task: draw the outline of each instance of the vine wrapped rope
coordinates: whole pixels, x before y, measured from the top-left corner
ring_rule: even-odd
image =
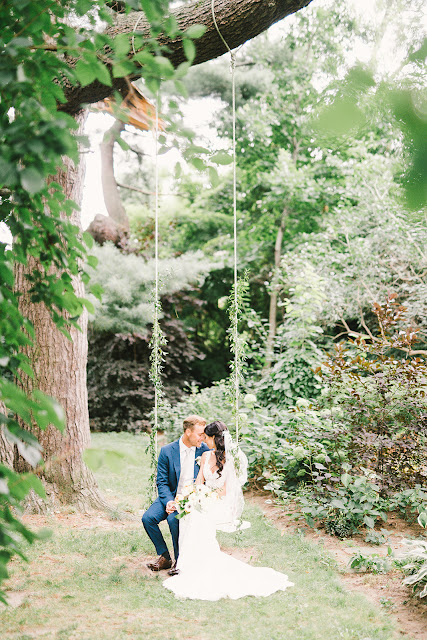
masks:
[[[150,359],[151,363],[150,378],[153,384],[155,396],[154,401],[154,424],[150,434],[150,441],[149,446],[150,452],[152,473],[149,481],[148,498],[151,502],[155,494],[156,486],[157,457],[158,449],[158,420],[159,406],[163,397],[163,389],[161,377],[163,359],[164,361],[162,347],[166,342],[165,338],[160,327],[159,318],[161,314],[161,303],[159,293],[159,259],[158,250],[159,228],[159,180],[158,159],[159,101],[159,92],[157,92],[154,115],[155,119],[154,135],[155,139],[155,198],[154,207],[155,229],[155,277],[153,331],[150,343],[151,352]]]
[[[211,7],[214,25],[219,36],[230,54],[230,59],[232,90],[232,145],[233,167],[233,222],[234,244],[234,314],[232,322],[233,332],[232,342],[234,353],[234,370],[231,375],[234,375],[234,400],[235,408],[234,412],[235,420],[235,439],[237,444],[239,439],[239,419],[238,415],[240,391],[240,387],[239,380],[240,374],[238,346],[239,341],[238,330],[239,311],[238,290],[237,251],[237,175],[236,170],[237,166],[236,157],[236,121],[235,78],[235,55],[231,50],[223,36],[217,24],[215,13],[215,0],[212,0]]]
[[[158,205],[159,201],[158,194],[159,189],[158,160],[158,112],[159,92],[157,92],[155,107],[155,292],[154,315],[154,324],[158,327],[159,313],[158,307],[159,303],[159,280],[158,257]],[[159,385],[155,384],[155,396],[154,419],[155,443],[155,453],[157,459],[157,445],[158,417],[158,403],[159,399],[158,386]],[[158,349],[158,333],[156,330],[155,337],[157,344],[155,344],[155,361],[154,365],[157,373],[159,369],[159,364],[158,360],[159,356]]]
[[[159,319],[162,310],[159,294],[159,258],[158,251],[159,229],[159,181],[158,158],[159,116],[159,108],[160,94],[157,90],[154,109],[155,123],[154,127],[155,161],[155,192],[154,213],[155,223],[155,277],[153,327],[152,335],[149,346],[151,351],[150,358],[151,366],[149,375],[154,387],[154,424],[150,434],[150,439],[148,448],[150,453],[151,473],[148,484],[147,499],[151,503],[156,493],[156,482],[158,447],[158,420],[159,406],[164,395],[161,377],[163,358],[162,346],[167,343],[160,326]],[[133,32],[135,32],[143,14],[141,14],[134,26]],[[131,39],[132,50],[135,55],[134,34]]]

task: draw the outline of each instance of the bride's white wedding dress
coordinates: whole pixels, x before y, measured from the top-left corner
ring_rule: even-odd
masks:
[[[212,601],[226,598],[237,599],[248,595],[259,596],[268,596],[279,590],[283,590],[293,585],[284,574],[267,567],[254,567],[221,551],[215,535],[217,529],[227,529],[233,508],[226,496],[213,503],[206,512],[193,511],[180,520],[179,546],[180,550],[177,567],[181,573],[164,581],[163,585],[172,591],[177,597]],[[210,468],[210,454],[206,458],[203,469],[206,487],[214,489],[222,488],[232,472],[231,465],[226,461],[220,478],[217,471],[212,472]]]

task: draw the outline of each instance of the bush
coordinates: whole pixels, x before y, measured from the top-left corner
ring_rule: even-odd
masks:
[[[305,264],[300,274],[294,275],[292,282],[286,284],[290,297],[285,299],[282,304],[285,308],[286,313],[283,322],[277,332],[273,357],[272,366],[261,379],[257,386],[257,395],[261,402],[278,406],[292,406],[298,398],[313,399],[321,393],[321,379],[315,370],[323,359],[323,353],[317,344],[319,337],[323,332],[317,320],[323,304],[324,294],[322,281],[309,264]]]
[[[401,555],[399,561],[399,567],[407,576],[403,581],[404,584],[412,587],[414,593],[418,592],[419,598],[427,597],[427,541],[419,539],[417,540],[403,540],[408,547]],[[427,512],[423,515],[420,515],[418,519],[419,524],[425,528],[427,525]]]
[[[93,252],[98,259],[97,269],[90,269],[91,283],[102,288],[104,292],[101,300],[89,296],[95,308],[95,313],[91,318],[91,325],[94,330],[112,333],[142,333],[153,320],[153,293],[155,278],[155,260],[147,261],[140,256],[123,253],[109,242],[101,246],[95,246]],[[160,292],[163,297],[190,288],[191,284],[200,284],[213,266],[213,262],[206,260],[202,253],[198,252],[159,261]]]
[[[349,563],[349,566],[356,571],[369,572],[375,574],[382,574],[390,572],[393,568],[395,564],[391,547],[388,547],[388,551],[387,556],[381,556],[378,554],[373,554],[366,556],[360,552],[354,554]]]
[[[391,496],[389,503],[390,510],[398,511],[402,517],[410,523],[415,522],[422,513],[427,512],[427,491],[418,484],[414,488],[401,491],[396,493]]]
[[[88,397],[91,428],[96,431],[134,431],[149,430],[151,423],[151,414],[154,404],[154,387],[149,378],[150,362],[150,332],[125,334],[90,331],[89,336],[88,375]],[[185,387],[193,381],[191,366],[195,359],[203,357],[190,343],[180,321],[170,318],[162,320],[162,328],[167,341],[165,352],[167,353],[162,376],[164,389],[167,399],[172,403],[181,399]]]
[[[182,433],[182,425],[183,421],[188,415],[195,414],[200,415],[206,419],[208,423],[217,420],[221,420],[230,427],[233,423],[231,407],[228,401],[228,393],[225,380],[211,386],[201,390],[194,383],[190,388],[190,394],[173,406],[166,400],[162,406],[159,417],[159,428],[165,431],[170,439],[177,439]]]
[[[276,492],[294,490],[300,482],[316,483],[320,474],[326,473],[329,478],[340,473],[341,465],[347,458],[348,438],[344,424],[337,421],[331,410],[315,410],[308,401],[300,400],[295,407],[289,409],[273,407],[267,408],[243,409],[242,413],[246,416],[246,425],[242,428],[243,446],[248,456],[251,477],[256,481],[270,479],[269,484],[264,488],[274,488]]]
[[[424,483],[427,475],[426,459],[427,451],[427,410],[426,391],[427,365],[425,359],[412,355],[419,331],[405,324],[405,308],[396,303],[395,294],[391,294],[383,305],[375,304],[373,310],[376,316],[379,328],[378,336],[371,335],[359,335],[354,339],[349,340],[350,345],[338,344],[326,363],[323,374],[329,386],[329,400],[331,405],[340,406],[343,410],[352,440],[349,458],[355,469],[367,467],[374,471],[384,493],[390,488],[401,489]]]
[[[310,526],[315,526],[316,521],[323,523],[327,532],[340,537],[349,537],[360,528],[365,527],[373,530],[378,519],[387,521],[387,501],[380,494],[380,486],[367,476],[353,476],[346,472],[341,475],[340,481],[332,488],[326,484],[319,486],[308,496],[301,496],[296,498],[301,506],[301,511]]]

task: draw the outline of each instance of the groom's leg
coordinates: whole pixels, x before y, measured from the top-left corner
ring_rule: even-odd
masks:
[[[159,527],[159,523],[167,518],[167,514],[165,508],[158,498],[153,503],[142,516],[142,523],[150,539],[154,544],[156,551],[159,556],[164,554],[169,553],[162,534]]]
[[[179,521],[176,517],[177,513],[176,511],[168,515],[167,519],[172,539],[174,551],[174,556],[176,562],[179,554],[179,548],[178,544],[179,540]]]

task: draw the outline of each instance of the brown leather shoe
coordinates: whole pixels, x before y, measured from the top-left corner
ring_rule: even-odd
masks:
[[[172,563],[171,559],[168,559],[162,555],[160,555],[155,562],[149,563],[147,565],[148,568],[153,571],[156,572],[163,570],[168,569],[172,567]]]
[[[177,561],[174,561],[171,568],[168,572],[168,575],[173,576],[177,575],[181,572],[180,571],[177,567]]]

